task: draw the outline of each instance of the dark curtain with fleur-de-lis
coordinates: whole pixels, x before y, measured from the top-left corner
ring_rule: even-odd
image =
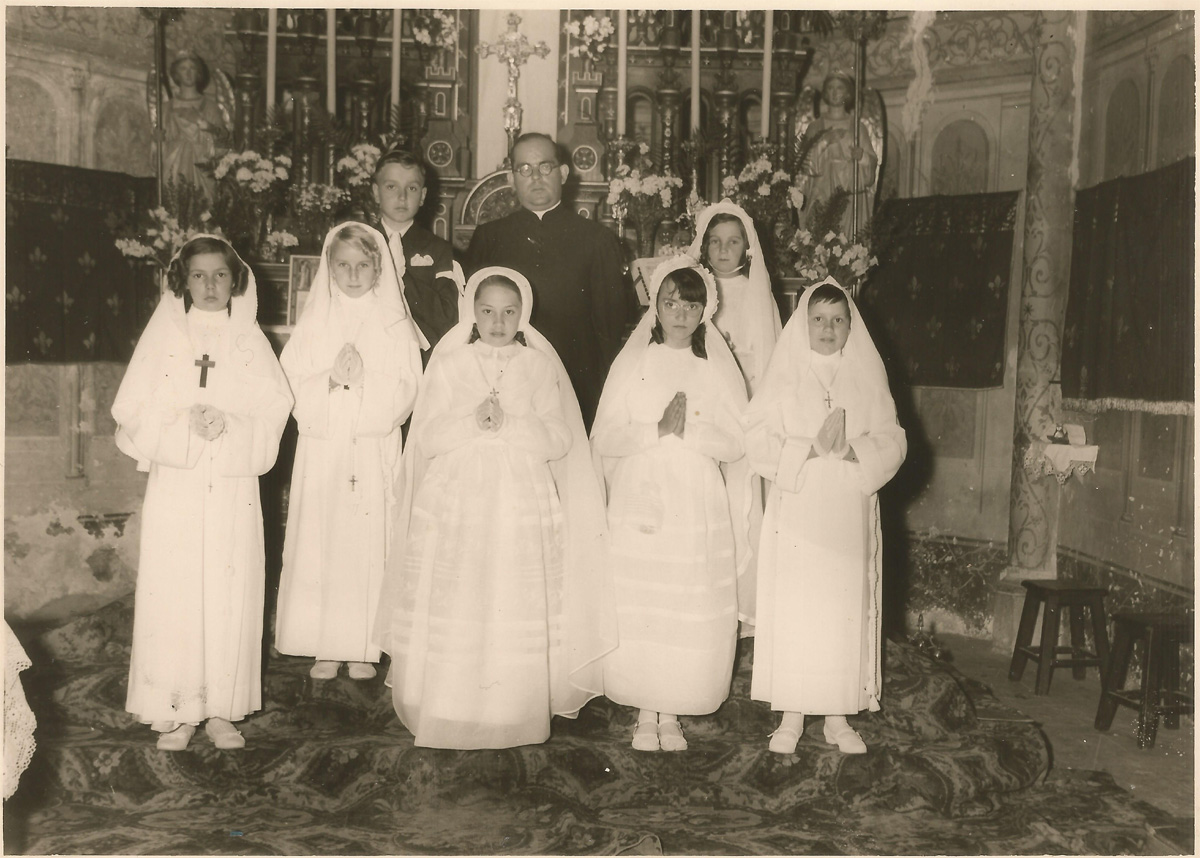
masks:
[[[1078,192],[1076,198],[1070,280],[1062,360],[1062,389],[1064,397],[1103,403],[1115,407],[1155,409],[1149,403],[1194,402],[1195,238],[1195,158],[1188,158],[1150,173],[1112,180]]]
[[[150,265],[127,260],[113,244],[118,235],[155,204],[154,178],[136,178],[123,174],[8,159],[6,165],[6,359],[8,363],[40,362],[71,363],[94,361],[127,361],[158,299],[157,277]]]
[[[937,387],[983,389],[1003,386],[1005,359],[1005,336],[1018,192],[996,193],[886,200],[879,206],[872,228],[879,266],[870,272],[857,301],[894,382]]]

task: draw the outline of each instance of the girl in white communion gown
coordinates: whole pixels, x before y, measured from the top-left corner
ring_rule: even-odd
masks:
[[[586,701],[602,693],[600,658],[615,645],[615,625],[607,576],[603,502],[574,393],[555,350],[529,323],[533,295],[526,278],[508,268],[485,268],[470,278],[460,309],[460,322],[439,341],[422,380],[403,464],[400,506],[375,636],[393,660],[389,678],[395,710],[418,746],[456,749],[499,748],[544,742],[550,735],[551,715],[575,716]]]
[[[593,449],[601,461],[609,492],[608,515],[620,645],[604,661],[605,693],[612,701],[640,709],[633,740],[634,749],[680,751],[687,747],[677,715],[704,715],[715,711],[729,694],[739,618],[751,622],[753,588],[749,537],[751,514],[758,497],[744,455],[739,416],[747,401],[744,381],[729,348],[710,322],[717,305],[715,282],[692,257],[684,255],[661,263],[650,279],[651,306],[615,360],[605,384],[593,430]]]

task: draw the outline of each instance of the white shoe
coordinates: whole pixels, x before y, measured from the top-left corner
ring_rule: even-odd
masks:
[[[167,751],[182,751],[186,749],[195,731],[196,727],[190,724],[182,724],[171,730],[161,732],[157,741],[157,749]]]
[[[336,661],[326,661],[318,660],[314,664],[309,673],[313,679],[322,680],[328,680],[336,678],[341,663]]]
[[[832,724],[827,716],[824,726],[824,738],[827,743],[837,745],[840,752],[847,754],[866,754],[867,748],[860,735],[842,718]]]
[[[794,729],[781,726],[770,735],[769,750],[775,753],[786,755],[794,754],[800,737],[800,733]]]
[[[220,749],[243,749],[246,743],[243,736],[232,723],[224,719],[215,717],[208,719],[205,725],[205,731],[216,747]]]
[[[680,722],[676,719],[665,721],[660,721],[658,728],[659,743],[662,750],[671,752],[687,750],[688,744],[682,732]]]
[[[360,681],[367,680],[374,678],[377,674],[376,668],[371,663],[361,662],[348,662],[348,673],[351,679]]]
[[[632,742],[632,746],[635,750],[651,752],[660,750],[659,735],[659,727],[656,721],[641,721],[636,726]]]

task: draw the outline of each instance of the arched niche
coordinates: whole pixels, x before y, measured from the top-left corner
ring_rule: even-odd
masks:
[[[94,164],[95,169],[126,173],[138,176],[154,175],[154,165],[152,159],[152,138],[148,115],[144,104],[138,104],[124,98],[108,100],[100,108],[96,117],[93,140]]]
[[[1103,179],[1108,180],[1141,172],[1139,149],[1142,125],[1141,112],[1141,100],[1137,86],[1133,81],[1127,79],[1118,84],[1110,95],[1105,114],[1105,141]]]
[[[952,195],[982,193],[988,191],[989,143],[987,135],[982,127],[972,119],[959,119],[948,124],[937,134],[932,151],[931,176],[931,195]]]
[[[27,77],[11,74],[6,77],[6,144],[8,157],[25,160],[56,163],[59,146],[59,118],[55,100],[49,91],[39,83]]]
[[[1195,70],[1192,58],[1181,54],[1171,61],[1163,76],[1158,103],[1156,166],[1164,166],[1195,154]]]
[[[631,91],[627,97],[626,128],[626,136],[631,139],[649,145],[653,152],[657,127],[657,113],[655,99],[649,90],[637,89]]]

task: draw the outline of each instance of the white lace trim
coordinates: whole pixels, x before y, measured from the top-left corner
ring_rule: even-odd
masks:
[[[15,793],[21,773],[28,767],[35,749],[34,731],[36,727],[36,720],[28,705],[19,676],[20,672],[30,667],[31,663],[19,641],[6,623],[4,711],[4,797],[5,801]]]

